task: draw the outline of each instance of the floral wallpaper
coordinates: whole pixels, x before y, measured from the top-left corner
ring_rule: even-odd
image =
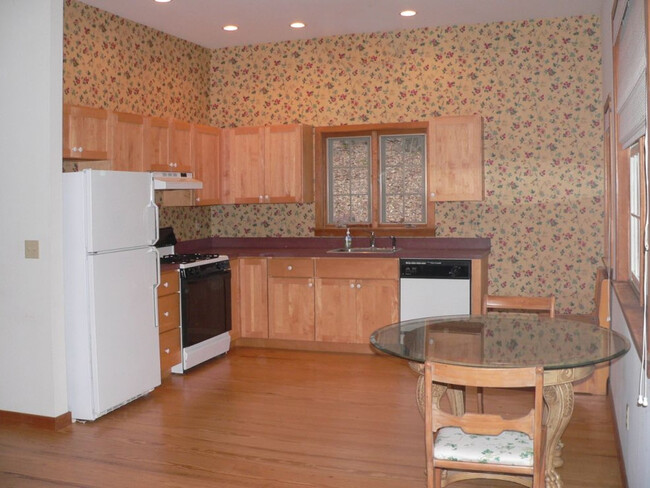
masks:
[[[507,294],[556,295],[558,313],[589,313],[593,308],[594,271],[601,261],[604,226],[604,181],[602,152],[600,30],[598,17],[579,17],[457,26],[343,36],[221,49],[211,51],[72,0],[66,0],[64,12],[64,101],[146,114],[165,115],[224,127],[302,122],[313,126],[422,120],[445,114],[481,114],[484,120],[485,199],[481,202],[437,203],[435,216],[440,236],[491,237],[489,292]],[[182,240],[210,236],[313,236],[314,204],[290,205],[273,204],[161,209],[161,222],[174,225]]]
[[[163,117],[172,117],[195,123],[209,123],[209,108],[210,50],[74,0],[64,0],[64,47],[63,76],[64,102],[125,112]]]
[[[239,126],[303,122],[314,126],[423,120],[446,114],[480,114],[484,117],[485,200],[481,202],[440,203],[435,207],[439,236],[488,237],[492,239],[489,274],[489,292],[497,294],[556,295],[559,313],[591,313],[595,270],[601,259],[604,223],[601,100],[600,27],[598,17],[573,18],[498,23],[343,36],[214,50],[212,57],[211,124],[222,126]],[[244,221],[251,220],[258,210],[243,205],[229,213]],[[269,235],[275,235],[277,226],[287,226],[281,217],[265,228]]]

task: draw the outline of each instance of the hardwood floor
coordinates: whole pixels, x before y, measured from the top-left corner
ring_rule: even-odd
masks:
[[[92,423],[77,423],[57,433],[22,427],[0,427],[0,487],[233,487],[421,488],[425,486],[423,424],[415,405],[414,390],[416,377],[402,360],[378,356],[237,348],[225,356],[198,367],[185,376],[173,376],[152,393]],[[589,487],[622,488],[609,405],[605,397],[577,396],[574,416],[564,437],[564,467],[558,468],[567,488]],[[520,399],[486,391],[485,408],[510,408]],[[453,485],[459,488],[515,486],[483,481]]]

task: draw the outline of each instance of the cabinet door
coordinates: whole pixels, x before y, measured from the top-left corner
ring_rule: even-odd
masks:
[[[174,170],[169,166],[169,120],[157,117],[148,117],[145,121],[145,148],[144,152],[145,156],[145,170],[160,171],[170,171]]]
[[[112,136],[113,142],[112,165],[112,170],[125,171],[144,171],[144,118],[140,115],[127,113],[115,112],[112,115]]]
[[[202,190],[196,190],[196,203],[199,205],[211,205],[223,203],[221,190],[222,180],[220,158],[220,129],[208,126],[200,125],[195,125],[193,137],[193,156],[194,168],[196,176],[203,184]]]
[[[355,280],[347,279],[323,278],[316,278],[316,304],[315,337],[316,341],[322,341],[352,343],[357,342],[356,291],[356,285]]]
[[[429,201],[459,201],[482,200],[484,192],[482,128],[482,120],[480,116],[446,116],[433,119],[429,122],[428,141],[428,157]]]
[[[269,311],[269,337],[275,339],[314,340],[314,278],[271,277],[268,281]]]
[[[187,122],[176,120],[172,120],[169,126],[169,160],[170,170],[180,172],[193,172],[191,153],[192,146],[191,125]]]
[[[108,111],[101,109],[68,105],[64,105],[63,110],[63,158],[93,160],[109,159],[109,148]]]
[[[228,151],[229,155],[228,163],[232,177],[231,184],[232,197],[235,203],[265,203],[264,176],[264,127],[244,127],[240,128],[228,129]]]
[[[311,155],[311,127],[299,125],[278,125],[265,127],[265,156],[264,160],[265,178],[265,195],[269,195],[266,201],[276,203],[289,203],[313,201],[313,191]]]
[[[239,317],[241,334],[242,337],[257,338],[268,338],[269,331],[268,326],[267,268],[267,260],[264,258],[241,258],[239,261],[239,309],[240,313]]]
[[[399,284],[398,280],[380,280],[370,279],[370,280],[357,280],[357,314],[359,335],[358,342],[367,344],[371,333],[379,328],[399,321]]]

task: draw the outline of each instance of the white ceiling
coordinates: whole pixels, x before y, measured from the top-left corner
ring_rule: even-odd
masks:
[[[82,0],[88,4],[208,48],[213,48],[322,37],[345,34],[377,32],[433,26],[574,16],[585,14],[600,15],[603,0],[173,0],[169,3],[156,3],[152,0]],[[405,8],[416,10],[417,16],[409,18],[400,17],[399,12]],[[229,33],[221,30],[226,23],[239,25],[239,31]],[[304,29],[291,29],[288,24],[299,19],[307,25]]]

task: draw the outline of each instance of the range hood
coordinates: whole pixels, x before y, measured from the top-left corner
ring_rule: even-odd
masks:
[[[178,172],[152,172],[152,176],[155,190],[175,190],[198,189],[202,189],[203,185],[201,181],[194,179],[192,173]]]

